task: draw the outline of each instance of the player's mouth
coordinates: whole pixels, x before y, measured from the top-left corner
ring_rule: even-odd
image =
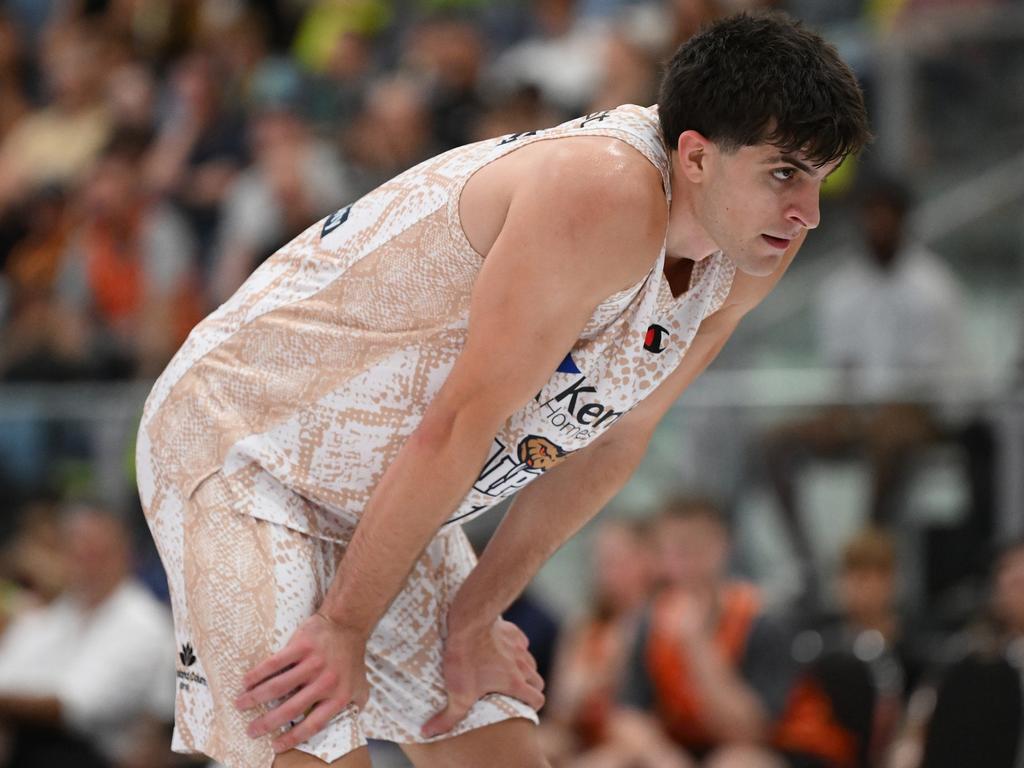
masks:
[[[763,233],[762,238],[773,247],[782,250],[784,250],[789,247],[792,239],[774,237]]]

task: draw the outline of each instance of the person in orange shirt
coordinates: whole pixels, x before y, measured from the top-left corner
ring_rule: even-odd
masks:
[[[728,578],[729,530],[719,510],[709,501],[679,499],[671,501],[658,516],[655,539],[664,586],[655,598],[638,635],[621,695],[622,710],[615,715],[612,731],[622,755],[629,755],[630,765],[688,768],[692,766],[757,768],[783,765],[767,747],[774,725],[785,706],[794,675],[786,636],[764,610],[755,585]]]
[[[559,645],[551,678],[545,722],[545,745],[551,747],[549,754],[554,762],[568,751],[587,752],[603,749],[608,739],[608,723],[645,604],[650,599],[652,579],[650,532],[646,520],[628,521],[615,520],[603,523],[594,536],[591,552],[593,595],[586,613],[566,631]]]

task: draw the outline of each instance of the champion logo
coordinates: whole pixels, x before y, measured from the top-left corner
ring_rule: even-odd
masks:
[[[643,348],[651,353],[658,354],[664,351],[668,337],[672,334],[661,325],[653,324],[647,329]]]
[[[197,659],[194,653],[194,650],[190,643],[185,643],[182,648],[179,654],[179,658],[183,666],[188,667],[192,666],[196,661]]]

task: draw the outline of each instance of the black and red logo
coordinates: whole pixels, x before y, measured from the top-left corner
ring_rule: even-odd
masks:
[[[647,330],[643,347],[647,351],[657,354],[663,352],[666,347],[667,340],[671,334],[667,329],[660,325],[656,324],[651,324]]]

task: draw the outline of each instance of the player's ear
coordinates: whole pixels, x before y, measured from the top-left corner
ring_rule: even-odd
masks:
[[[692,182],[699,183],[706,173],[706,160],[713,147],[712,142],[696,130],[687,130],[680,134],[677,144],[676,160],[683,175]]]

